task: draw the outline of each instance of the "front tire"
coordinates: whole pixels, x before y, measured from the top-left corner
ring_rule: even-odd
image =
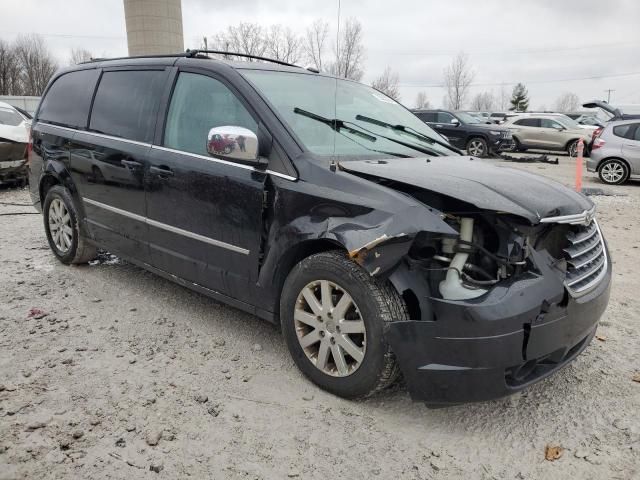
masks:
[[[467,143],[466,149],[468,154],[469,155],[481,158],[487,157],[489,150],[486,140],[479,137],[475,137],[470,139]]]
[[[97,257],[97,249],[88,243],[87,239],[81,235],[78,210],[70,193],[67,189],[59,185],[54,185],[47,193],[43,206],[43,215],[45,231],[49,245],[55,256],[64,264],[76,264],[85,263]]]
[[[608,159],[601,164],[598,169],[599,178],[604,183],[610,185],[618,185],[623,183],[629,178],[629,170],[626,164],[622,161],[618,159]]]
[[[372,395],[392,384],[399,374],[394,355],[386,339],[389,323],[408,319],[406,307],[401,297],[389,283],[378,281],[340,251],[331,251],[313,255],[303,260],[295,266],[286,279],[281,297],[280,312],[283,333],[289,350],[297,366],[313,382],[322,388],[336,395],[347,398],[362,398]]]

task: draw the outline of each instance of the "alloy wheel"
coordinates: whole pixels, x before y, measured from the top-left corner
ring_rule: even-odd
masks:
[[[611,162],[602,166],[601,171],[601,175],[604,180],[609,183],[618,183],[624,178],[625,172],[624,166],[617,162]]]
[[[313,365],[324,373],[336,377],[346,377],[355,372],[362,363],[366,352],[366,330],[364,321],[357,306],[347,291],[337,284],[326,280],[317,280],[306,285],[298,295],[295,306],[294,319],[296,333],[299,343],[307,357]]]
[[[473,156],[476,156],[480,157],[484,155],[485,151],[485,147],[483,142],[479,140],[473,140],[469,143],[468,148],[468,153]]]
[[[70,214],[62,200],[56,198],[51,201],[49,208],[48,217],[49,229],[53,242],[58,250],[62,253],[68,252],[71,246],[73,237],[73,231],[71,223],[71,218]]]

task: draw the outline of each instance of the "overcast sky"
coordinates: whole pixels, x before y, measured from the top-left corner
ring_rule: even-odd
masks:
[[[640,104],[640,0],[481,0],[396,0],[390,1],[342,0],[340,18],[357,17],[363,25],[366,58],[364,82],[369,83],[388,65],[400,74],[402,102],[412,107],[417,93],[424,89],[433,105],[440,106],[445,93],[442,88],[443,70],[457,52],[466,51],[476,73],[472,93],[488,90],[499,96],[502,82],[509,93],[514,82],[521,81],[529,88],[531,108],[552,107],[557,97],[564,92],[575,92],[582,101],[606,97],[605,89],[615,89],[610,100],[617,104]],[[0,0],[0,38],[12,40],[21,32],[35,32],[44,36],[50,49],[62,62],[66,62],[72,47],[83,47],[100,56],[121,56],[127,54],[123,1],[116,0]],[[203,35],[211,36],[240,21],[255,22],[265,25],[279,23],[301,32],[317,18],[326,19],[333,27],[331,43],[335,41],[335,30],[338,20],[338,0],[313,1],[295,0],[182,0],[185,47],[197,47]]]

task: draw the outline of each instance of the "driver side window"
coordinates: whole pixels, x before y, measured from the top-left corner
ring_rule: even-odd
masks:
[[[166,123],[164,139],[164,146],[174,149],[208,156],[207,149],[207,139],[208,133],[211,128],[223,126],[240,126],[257,133],[257,123],[231,90],[218,80],[204,75],[185,72],[180,72],[172,96]]]
[[[438,115],[438,123],[451,123],[451,121],[454,117],[450,114],[445,112],[439,112]]]

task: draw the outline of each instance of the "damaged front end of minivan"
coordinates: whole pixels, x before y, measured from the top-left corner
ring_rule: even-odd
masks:
[[[428,167],[416,173],[414,159],[394,161],[393,169],[385,163],[367,161],[343,162],[342,170],[403,193],[417,200],[443,223],[435,229],[420,229],[419,212],[411,210],[367,229],[341,233],[339,240],[348,248],[349,256],[374,276],[388,278],[405,300],[411,320],[390,323],[387,335],[400,366],[412,397],[433,406],[491,399],[513,393],[553,373],[571,361],[589,344],[608,302],[611,276],[611,264],[605,240],[594,217],[595,207],[587,198],[532,175],[523,191],[522,172],[517,173],[519,181],[511,185],[510,169],[498,169],[501,178],[483,178],[485,169],[464,158],[445,165],[446,159],[435,158],[427,161]]]

